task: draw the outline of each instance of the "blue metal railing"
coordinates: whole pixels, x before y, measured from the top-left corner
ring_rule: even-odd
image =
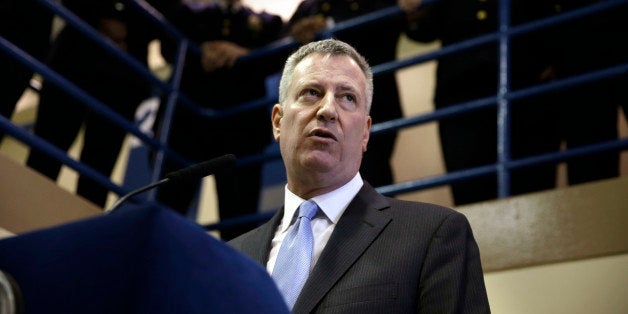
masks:
[[[505,197],[510,195],[509,173],[513,169],[544,163],[555,163],[590,154],[606,151],[617,151],[628,148],[628,139],[600,143],[566,151],[511,160],[509,137],[510,101],[624,74],[628,72],[628,64],[623,64],[545,84],[512,91],[509,85],[509,41],[511,37],[570,21],[613,8],[628,1],[624,0],[606,1],[536,21],[512,27],[509,20],[509,0],[499,0],[499,31],[443,47],[438,50],[404,59],[373,66],[373,75],[379,75],[446,56],[458,51],[492,43],[498,43],[500,58],[498,94],[493,96],[461,103],[428,113],[384,122],[373,125],[372,134],[389,132],[495,106],[498,110],[498,160],[496,164],[467,169],[432,177],[403,182],[377,188],[381,193],[393,196],[398,194],[440,186],[492,173],[498,173],[498,197]],[[199,53],[199,47],[167,22],[165,18],[144,1],[136,0],[135,8],[147,15],[164,30],[179,41],[171,79],[167,82],[161,81],[143,65],[102,38],[99,33],[61,5],[51,0],[36,0],[42,5],[61,17],[69,24],[100,45],[107,52],[121,59],[167,96],[164,124],[156,139],[145,134],[134,125],[67,80],[0,36],[0,48],[54,84],[61,86],[96,112],[114,122],[152,148],[157,150],[153,180],[161,178],[160,166],[166,155],[174,158],[184,166],[190,164],[183,157],[170,150],[165,143],[169,130],[170,119],[178,102],[193,109],[197,114],[210,118],[220,118],[269,104],[277,100],[265,98],[245,103],[236,107],[218,111],[200,107],[178,90],[184,59],[188,51]],[[101,174],[69,157],[62,151],[13,124],[6,118],[0,116],[0,127],[10,135],[32,147],[46,152],[82,175],[86,175],[120,196],[129,192]],[[340,23],[322,33],[320,37],[331,37],[334,33],[358,27],[384,19],[393,18],[403,13],[399,7],[393,6],[385,9]],[[294,40],[285,38],[240,58],[237,62],[252,62],[258,58],[292,49],[298,45]],[[234,224],[264,220],[270,217],[268,213],[237,218],[206,226],[210,230],[220,229]],[[280,158],[278,152],[243,157],[238,163],[243,164],[276,160]],[[438,0],[424,0],[424,5]],[[148,200],[155,199],[153,194]]]

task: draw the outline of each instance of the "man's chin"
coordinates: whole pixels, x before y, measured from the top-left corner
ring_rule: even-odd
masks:
[[[323,172],[330,171],[338,164],[338,158],[332,155],[325,151],[314,151],[309,154],[303,161],[304,166],[315,171],[319,172]]]

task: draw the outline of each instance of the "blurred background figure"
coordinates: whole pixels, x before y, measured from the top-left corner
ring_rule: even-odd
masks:
[[[83,90],[129,120],[133,120],[134,114],[140,102],[150,96],[151,86],[143,78],[117,57],[107,52],[92,40],[70,25],[66,25],[55,39],[48,60],[48,65]],[[117,160],[126,132],[53,84],[44,80],[37,109],[37,114],[34,130],[35,134],[63,150],[68,150],[82,127],[84,128],[84,140],[79,160],[106,176],[110,175]],[[101,0],[97,1],[65,0],[62,4],[104,36],[118,49],[127,53],[143,64],[147,65],[148,46],[149,42],[161,36],[158,26],[152,23],[146,16],[134,9],[128,0]],[[39,151],[32,150],[28,156],[27,165],[55,181],[61,169],[61,163]],[[107,199],[108,190],[96,182],[84,176],[80,176],[77,185],[77,193],[99,206],[104,207]],[[177,0],[149,1],[159,11],[168,12],[167,6]]]
[[[38,5],[35,0],[0,0],[0,36],[9,41],[39,61],[43,61],[49,49],[53,15],[50,11],[45,9],[42,5]],[[0,50],[0,114],[10,120],[16,105],[34,74],[32,70],[11,58],[4,51]],[[0,143],[5,134],[0,130]]]
[[[546,52],[551,61],[551,66],[546,74],[553,80],[560,80],[608,68],[628,62],[628,41],[625,40],[628,27],[628,2],[618,6],[588,15],[584,18],[553,26],[546,30]],[[560,108],[560,138],[564,143],[566,150],[612,140],[618,139],[617,114],[620,103],[625,107],[628,100],[626,93],[628,74],[624,74],[590,82],[551,92],[545,101],[557,104]],[[619,152],[613,151],[588,155],[567,161],[567,180],[570,185],[619,176]],[[557,0],[551,2],[554,15],[560,14],[600,3],[605,1],[590,0],[568,1]],[[554,150],[560,150],[560,141],[554,145]]]
[[[443,0],[427,5],[423,5],[411,15],[408,36],[416,41],[425,42],[440,40],[443,47],[498,31],[498,0],[477,1]],[[497,95],[499,66],[497,42],[477,46],[472,49],[446,55],[438,59],[434,100],[435,108],[440,109],[467,102]],[[497,110],[493,107],[483,109],[439,121],[439,134],[447,171],[452,172],[497,163]],[[511,158],[518,158],[553,151],[558,140],[558,130],[556,124],[558,117],[558,106],[549,102],[541,102],[533,97],[511,101]],[[515,90],[549,81],[544,73],[550,66],[543,43],[543,37],[539,31],[511,38],[510,89]],[[450,184],[455,206],[497,198],[497,178],[495,173]],[[511,195],[525,193],[554,187],[556,180],[556,165],[545,165],[515,170],[511,174]],[[552,7],[542,1],[522,1],[512,0],[511,5],[511,25],[520,25],[548,15]]]
[[[229,0],[198,4],[181,4],[173,14],[172,21],[182,32],[201,47],[202,56],[187,54],[180,90],[202,107],[219,111],[232,108],[247,101],[258,100],[266,95],[265,78],[282,68],[281,57],[272,56],[247,63],[236,61],[252,50],[266,45],[279,38],[284,23],[280,16],[263,12],[256,12],[245,6],[238,0]],[[240,157],[261,153],[272,141],[269,119],[270,114],[269,107],[262,107],[226,117],[210,118],[201,116],[180,102],[175,110],[168,141],[169,146],[193,162],[200,162],[230,153]],[[261,185],[261,163],[236,167],[234,172],[215,174],[219,213],[221,220],[257,212]],[[193,204],[199,188],[199,183],[181,184],[160,188],[157,199],[185,215]],[[242,226],[235,229],[223,229],[220,238],[231,239],[254,226]],[[173,44],[162,45],[163,55],[171,61],[175,50]],[[183,166],[167,159],[164,174]]]

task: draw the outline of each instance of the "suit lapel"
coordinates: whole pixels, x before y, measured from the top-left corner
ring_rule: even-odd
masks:
[[[241,251],[265,267],[267,263],[271,247],[271,243],[276,229],[283,215],[283,208],[277,211],[269,221],[265,223],[257,229],[256,229],[254,233],[250,235],[248,240],[243,242]]]
[[[365,183],[363,187],[346,209],[338,223],[327,245],[323,251],[316,265],[306,283],[293,309],[293,313],[309,313],[324,296],[377,237],[386,226],[391,219],[382,209],[389,207],[387,200],[375,191],[372,187]]]

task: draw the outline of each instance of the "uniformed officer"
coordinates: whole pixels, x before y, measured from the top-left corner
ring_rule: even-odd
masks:
[[[0,0],[0,36],[7,40],[39,61],[43,61],[49,49],[53,14],[34,0]],[[33,75],[33,71],[26,66],[15,60],[6,53],[0,49],[0,96],[0,115],[10,119],[19,100]],[[0,143],[5,133],[0,130]]]
[[[407,34],[412,39],[423,42],[440,41],[443,47],[498,31],[498,0],[442,0],[419,8],[412,16]],[[434,104],[437,109],[497,95],[499,63],[497,41],[438,58]],[[495,102],[492,107],[439,121],[440,140],[447,172],[451,172],[494,164],[497,160],[497,112]],[[557,106],[540,106],[531,98],[511,102],[512,114],[512,124],[511,157],[516,158],[550,151],[558,137],[556,126]],[[537,32],[511,38],[510,86],[511,90],[541,83],[545,80],[543,73],[549,64]],[[460,205],[497,198],[497,180],[496,173],[451,184],[454,203]],[[555,183],[555,165],[543,165],[532,169],[516,170],[512,172],[512,195],[553,187]],[[511,25],[518,25],[547,15],[550,7],[541,1],[515,1],[511,2]]]
[[[564,79],[626,63],[628,59],[628,43],[625,39],[625,31],[628,27],[628,1],[620,5],[551,27],[544,32],[547,44],[547,52],[551,59],[552,79]],[[625,92],[628,75],[624,74],[614,77],[608,77],[550,93],[546,101],[560,104],[561,125],[561,139],[569,149],[617,139],[618,134],[617,121],[618,106],[622,101],[625,107],[627,99],[622,99],[620,95]],[[567,179],[569,184],[576,184],[615,177],[619,175],[619,151],[608,151],[581,157],[567,161]],[[596,0],[582,0],[572,1],[556,0],[552,2],[553,16],[605,2]],[[556,143],[552,150],[558,151],[561,143]]]
[[[61,31],[54,42],[48,61],[50,67],[83,90],[131,121],[140,102],[150,96],[151,86],[135,71],[118,58],[108,52],[68,23]],[[80,129],[84,126],[84,137],[82,149],[80,153],[80,161],[106,176],[110,175],[117,160],[126,132],[89,108],[84,104],[55,85],[44,80],[38,105],[34,133],[62,150],[68,150],[74,141]],[[118,49],[127,53],[141,63],[147,66],[148,43],[162,35],[160,29],[143,14],[132,7],[129,0],[102,0],[96,1],[66,0],[61,3],[68,9],[99,32]],[[61,163],[38,150],[31,150],[26,164],[55,181],[61,169]],[[83,175],[78,178],[77,193],[99,206],[105,206],[109,190]],[[168,12],[167,6],[177,0],[154,0],[149,2],[158,10]]]
[[[256,100],[266,95],[265,77],[282,69],[282,56],[271,56],[245,63],[235,61],[240,57],[279,38],[284,23],[280,16],[264,12],[256,12],[236,0],[214,2],[200,6],[182,5],[174,15],[173,22],[185,35],[201,46],[202,56],[188,55],[181,82],[181,90],[201,106],[219,111],[239,105],[247,101]],[[272,141],[269,119],[269,108],[263,107],[227,117],[212,119],[199,116],[182,104],[178,104],[173,118],[168,143],[173,149],[194,162],[200,162],[226,154],[234,154],[239,158],[261,153]],[[220,219],[226,219],[257,212],[261,183],[261,164],[255,163],[242,167],[237,167],[234,172],[215,174]],[[160,188],[157,199],[181,213],[187,213],[198,190],[198,182]],[[242,227],[221,230],[221,238],[227,240],[244,232],[253,226]],[[183,165],[168,161],[163,173],[179,169]],[[164,45],[165,56],[172,56],[173,46]]]

